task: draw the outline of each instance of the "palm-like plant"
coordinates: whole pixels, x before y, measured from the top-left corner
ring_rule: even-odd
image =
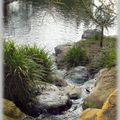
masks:
[[[88,13],[89,17],[93,22],[95,25],[96,23],[96,27],[99,27],[101,31],[100,46],[101,48],[103,45],[103,39],[104,33],[104,29],[105,29],[109,30],[107,29],[112,26],[114,23],[115,17],[116,19],[116,14],[114,10],[114,4],[116,3],[111,2],[111,0],[106,4],[104,0],[99,0],[100,4],[98,7],[95,3],[93,3],[90,5],[92,6],[94,11],[91,12],[90,7],[90,6],[87,6],[85,2],[83,1],[85,0],[82,0],[83,3]]]

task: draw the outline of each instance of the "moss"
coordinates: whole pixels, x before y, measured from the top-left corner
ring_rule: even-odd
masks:
[[[82,106],[84,110],[88,108],[101,108],[101,106],[100,106],[98,102],[98,104],[94,102],[90,101],[85,101],[87,102],[84,102]]]
[[[20,110],[18,109],[14,103],[8,100],[4,99],[3,105],[4,119],[5,120],[20,120],[22,114]]]

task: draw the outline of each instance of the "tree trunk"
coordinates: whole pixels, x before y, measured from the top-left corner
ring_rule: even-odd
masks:
[[[104,31],[104,27],[102,25],[101,29],[101,33],[100,44],[101,49],[103,47],[103,43]]]

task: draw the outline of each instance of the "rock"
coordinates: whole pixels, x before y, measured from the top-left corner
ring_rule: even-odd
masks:
[[[95,108],[101,108],[103,104],[104,103],[111,92],[116,89],[116,82],[117,80],[116,75],[117,71],[116,73],[116,68],[114,67],[115,68],[101,70],[103,71],[100,73],[99,74],[97,78],[96,78],[97,80],[96,87],[94,88],[92,93],[86,98],[85,99],[83,105],[83,109],[90,108],[88,107]]]
[[[82,92],[82,96],[84,100],[93,90],[95,86],[96,79],[91,79],[89,80],[88,81],[84,83],[85,84],[81,86]]]
[[[79,120],[96,120],[97,112],[101,110],[97,109],[87,108],[89,109],[87,109],[84,111],[82,113],[79,118]]]
[[[59,87],[66,87],[68,85],[66,81],[61,78],[57,75],[53,75],[52,77],[53,81],[53,84]]]
[[[107,99],[102,108],[101,111],[97,112],[97,119],[95,120],[116,120],[117,114],[117,91],[115,91],[117,90],[113,91]]]
[[[6,99],[4,99],[3,104],[3,112],[4,114],[3,119],[6,120],[20,120],[21,118],[22,112],[18,109],[20,108],[17,108],[15,104],[12,102]]]
[[[38,107],[38,109],[40,109],[42,113],[58,114],[59,114],[64,111],[68,109],[69,107],[70,109],[71,103],[69,100],[69,97],[68,96],[64,94],[59,91],[46,91],[41,94],[43,95],[37,96],[37,101],[39,101],[39,102],[36,107]]]
[[[55,58],[56,64],[58,68],[58,69],[62,69],[66,67],[65,60],[64,62],[64,57],[67,52],[73,45],[69,44],[64,44],[66,45],[60,45],[55,47]]]
[[[13,101],[14,99],[14,102],[19,109],[26,114],[33,117],[37,117],[41,114],[59,114],[68,109],[71,107],[72,103],[70,99],[66,94],[61,91],[54,85],[44,82],[40,81],[38,85],[38,89],[37,89],[35,94],[33,97],[30,93],[30,95],[28,99],[26,99],[26,102],[22,102],[18,100],[21,99],[19,97],[21,96],[16,97],[19,99],[15,99],[14,97]]]
[[[68,71],[65,77],[65,79],[68,79],[75,83],[79,84],[83,84],[85,82],[89,79],[89,73],[86,67],[82,66],[77,66],[79,67],[76,67]]]
[[[32,101],[27,104],[29,109],[27,109],[27,113],[25,110],[24,112],[29,115],[35,117],[39,116],[41,114],[59,114],[68,109],[71,107],[72,103],[67,95],[61,91],[54,85],[46,83],[41,82],[40,87],[42,90],[41,95],[37,95],[36,97],[32,99]]]
[[[55,47],[55,55],[56,55],[66,52],[71,46],[72,48],[72,44],[65,44],[63,45],[59,45]]]
[[[82,113],[79,118],[79,120],[116,120],[117,112],[117,92],[115,89],[109,96],[105,102],[101,109],[89,108],[82,112]]]
[[[80,97],[81,93],[81,89],[79,87],[72,85],[67,85],[69,86],[65,87],[64,91],[63,89],[64,93],[66,93],[70,98],[71,99],[78,99]]]
[[[101,69],[97,74],[96,73],[94,77],[96,80],[95,87],[97,84],[98,82],[99,84],[99,80],[100,80],[102,75],[109,69],[105,68],[103,69]]]
[[[99,32],[101,31],[96,29],[90,30],[89,29],[85,31],[84,32],[82,35],[82,39],[86,39],[90,38],[95,35],[98,34],[99,36],[101,32]]]

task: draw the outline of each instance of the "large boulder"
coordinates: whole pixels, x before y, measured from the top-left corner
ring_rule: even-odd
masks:
[[[89,108],[82,112],[82,113],[79,118],[79,120],[116,120],[117,112],[117,91],[116,90],[112,92],[109,96],[101,109],[91,108]]]
[[[117,82],[116,78],[117,80],[116,75],[116,69],[115,67],[110,69],[105,69],[101,71],[100,72],[97,76],[96,78],[97,80],[95,88],[94,88],[92,93],[86,98],[85,99],[83,105],[83,109],[90,108],[90,107],[93,108],[101,108],[103,104],[104,103],[111,92],[116,89],[116,80]]]
[[[65,79],[68,79],[75,83],[80,84],[82,84],[88,80],[90,76],[89,77],[89,73],[86,67],[82,66],[78,66],[70,70],[66,73]]]
[[[54,90],[46,90],[43,92],[42,93],[42,94],[36,97],[37,99],[36,110],[38,109],[39,112],[43,113],[58,114],[59,114],[64,111],[71,107],[71,103],[68,96],[59,90],[60,89],[55,88]]]
[[[101,111],[100,110],[97,114],[97,119],[95,120],[116,120],[117,114],[117,91],[115,91],[117,90],[113,91],[107,99],[102,108]]]
[[[26,114],[34,117],[38,117],[41,114],[59,114],[68,109],[71,107],[72,103],[68,95],[67,95],[61,91],[54,85],[44,82],[40,81],[38,85],[38,89],[36,89],[35,94],[34,92],[34,96],[32,96],[33,94],[30,94],[29,99],[25,99],[27,100],[23,102],[20,101],[20,96],[17,96],[17,93],[15,94],[17,97],[17,99],[15,99],[14,95],[13,97],[13,101],[20,110]]]
[[[96,29],[90,30],[92,29],[89,29],[85,31],[84,32],[82,35],[82,39],[86,39],[91,38],[91,37],[96,35],[100,35],[101,31],[100,33],[100,30]]]
[[[96,120],[97,112],[101,111],[98,109],[97,109],[93,108],[95,109],[89,108],[84,111],[82,113],[79,118],[79,120]]]
[[[42,91],[40,95],[38,95],[30,101],[27,105],[29,109],[28,108],[26,113],[26,111],[24,111],[25,113],[34,117],[39,116],[41,114],[59,114],[68,109],[71,107],[72,103],[67,95],[61,91],[54,85],[42,82],[41,83],[39,86],[41,92]]]
[[[65,44],[63,45],[59,45],[55,47],[55,55],[56,55],[66,52],[71,46],[72,48],[72,44]]]
[[[59,45],[55,47],[55,58],[56,64],[59,69],[62,69],[66,67],[64,59],[64,57],[67,52],[73,45],[71,44],[65,44],[63,45]]]

